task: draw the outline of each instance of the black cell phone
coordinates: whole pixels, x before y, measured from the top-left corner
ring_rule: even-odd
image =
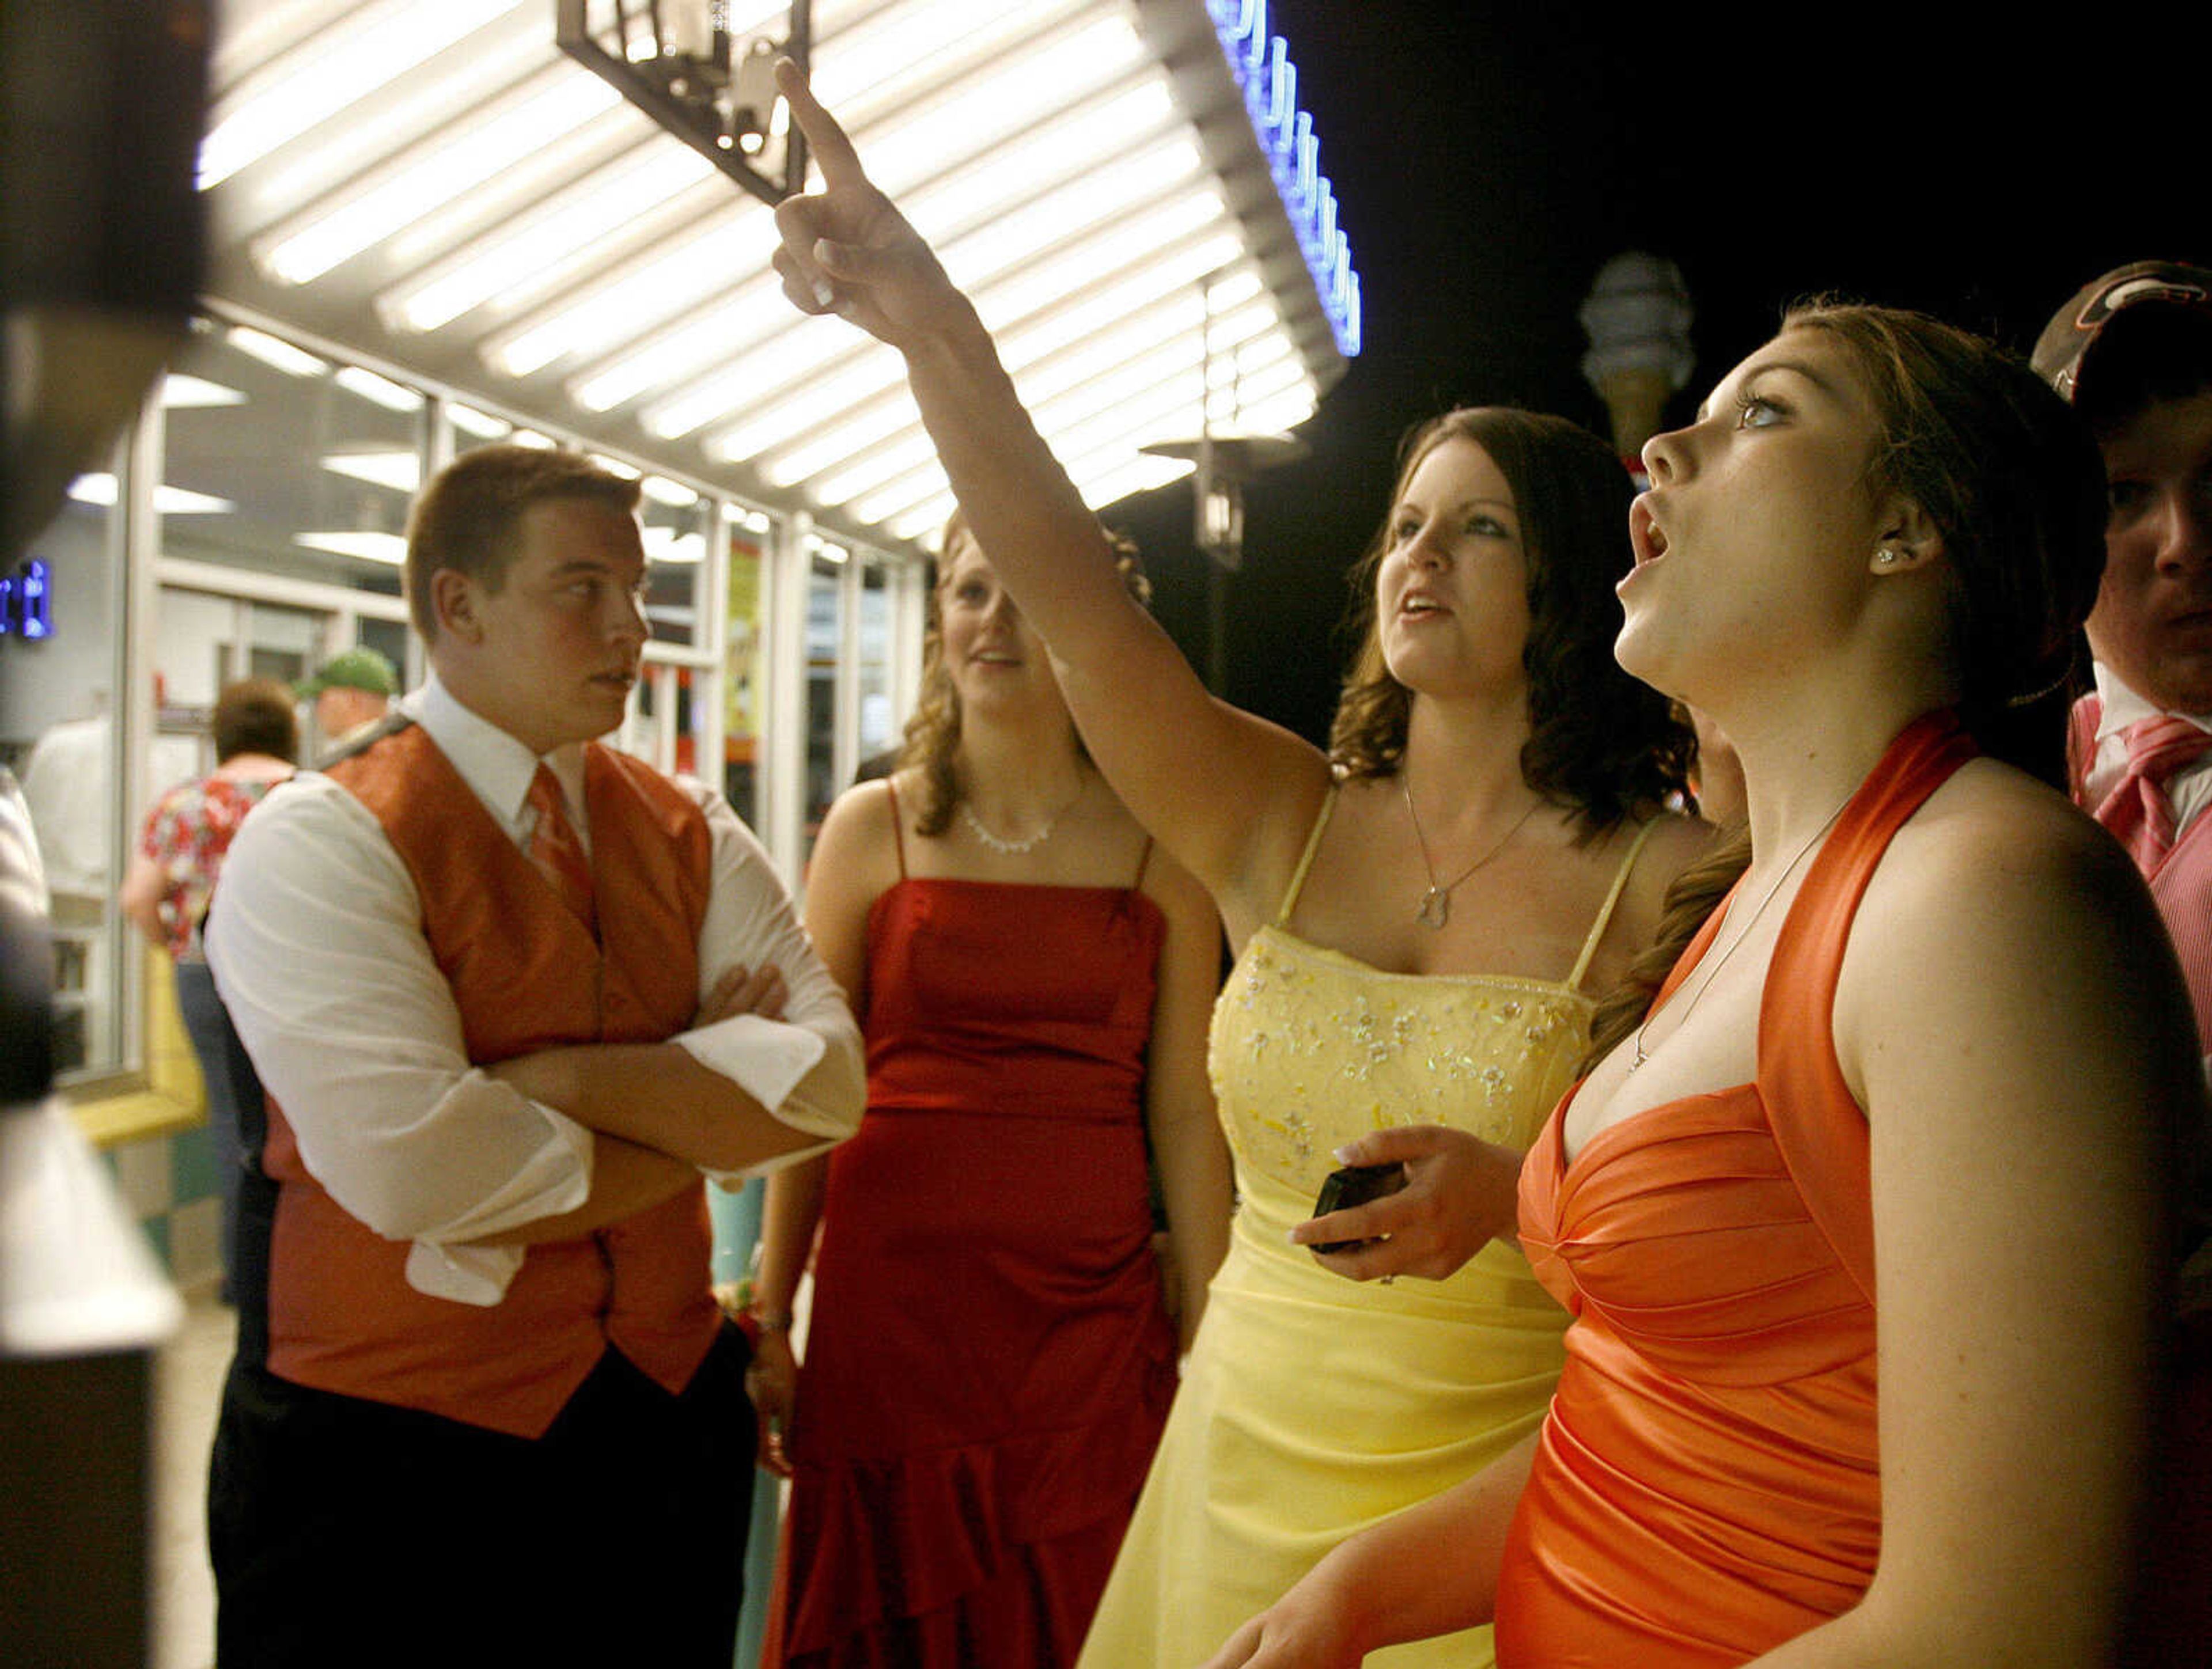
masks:
[[[1312,1215],[1317,1217],[1336,1211],[1348,1209],[1398,1192],[1406,1186],[1407,1177],[1403,1163],[1395,1162],[1346,1167],[1333,1171],[1324,1180],[1317,1196]],[[1340,1241],[1310,1245],[1308,1250],[1322,1253],[1334,1253],[1349,1250],[1367,1242],[1358,1241]]]

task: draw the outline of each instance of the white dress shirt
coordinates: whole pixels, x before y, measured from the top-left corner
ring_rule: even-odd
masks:
[[[420,927],[421,903],[410,874],[374,815],[350,792],[320,774],[303,773],[272,791],[246,821],[230,849],[211,913],[209,954],[218,988],[265,1085],[284,1110],[306,1168],[342,1207],[382,1236],[410,1241],[408,1282],[422,1293],[475,1304],[497,1304],[524,1257],[524,1248],[463,1244],[580,1206],[591,1191],[592,1132],[471,1066],[458,1007]],[[702,998],[731,967],[777,966],[789,990],[781,1021],[741,1015],[669,1039],[759,1102],[778,1120],[823,1142],[750,1168],[763,1172],[814,1154],[856,1129],[866,1098],[863,1045],[841,992],[808,943],[765,852],[719,794],[690,782],[711,834],[711,883],[697,947]],[[401,702],[518,846],[526,846],[536,818],[526,798],[540,758],[457,701],[434,680]],[[546,755],[587,846],[580,745]]]
[[[2128,762],[2124,731],[2130,725],[2165,713],[2130,688],[2100,662],[2094,664],[2094,674],[2101,711],[2093,756],[2083,784],[2086,804],[2093,812],[2121,781]],[[2176,838],[2212,803],[2212,752],[2177,770],[2166,782],[2166,794],[2174,811]],[[2212,731],[2212,715],[2171,714],[2206,731]]]

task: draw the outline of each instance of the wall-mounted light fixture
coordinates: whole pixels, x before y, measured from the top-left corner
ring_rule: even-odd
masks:
[[[808,68],[811,39],[811,0],[790,0],[786,39],[760,32],[783,7],[766,8],[741,0],[556,0],[556,45],[755,197],[772,205],[803,188],[806,148],[773,82],[775,59],[788,55],[803,71]]]

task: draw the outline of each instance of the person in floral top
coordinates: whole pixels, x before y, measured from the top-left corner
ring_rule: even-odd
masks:
[[[168,951],[176,962],[175,988],[185,1029],[200,1065],[222,1188],[222,1266],[228,1296],[240,1168],[243,1164],[240,1117],[225,1070],[222,1007],[200,947],[200,931],[228,847],[249,812],[271,786],[293,774],[298,736],[293,697],[286,685],[272,680],[254,679],[232,683],[220,693],[211,721],[218,764],[211,774],[167,789],[149,812],[119,893],[120,907],[150,941]]]

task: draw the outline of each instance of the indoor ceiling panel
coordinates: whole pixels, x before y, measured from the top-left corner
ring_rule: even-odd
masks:
[[[232,314],[686,476],[884,541],[908,540],[942,515],[945,491],[891,355],[834,320],[805,320],[785,305],[769,264],[775,233],[767,208],[555,45],[555,0],[233,0],[216,59],[220,88],[201,161],[216,246],[211,293]],[[1138,452],[1148,442],[1300,422],[1357,350],[1356,291],[1282,45],[1268,37],[1261,0],[816,0],[812,78],[879,179],[935,243],[992,325],[1042,427],[1095,504],[1189,467]],[[732,33],[784,37],[784,8],[729,0]],[[590,0],[593,36],[617,42],[614,0]]]

